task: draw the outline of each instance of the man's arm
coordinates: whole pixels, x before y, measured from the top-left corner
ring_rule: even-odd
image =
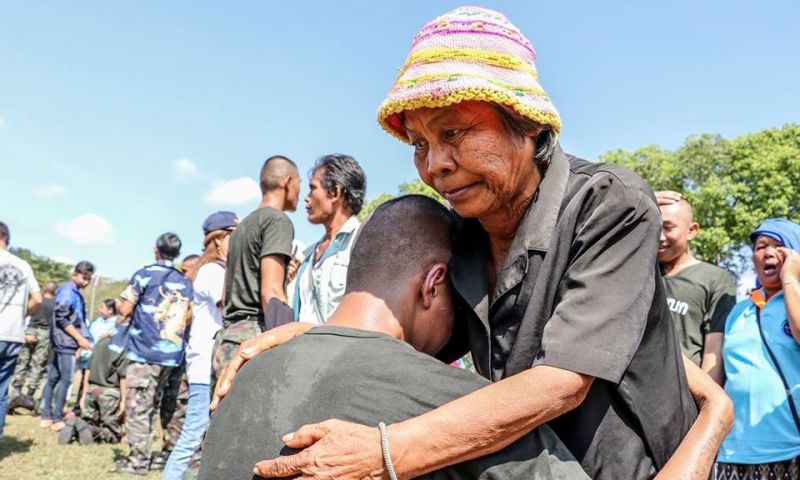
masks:
[[[131,301],[121,298],[116,298],[115,302],[118,314],[122,317],[130,317],[133,311],[135,305]]]
[[[39,307],[42,303],[43,299],[40,290],[35,292],[30,292],[27,305],[27,313],[30,314],[34,313]]]
[[[77,342],[79,347],[86,350],[91,350],[92,346],[91,342],[82,335],[72,324],[69,324],[65,326],[64,325],[63,330],[69,335]]]
[[[721,444],[733,425],[733,404],[720,387],[706,374],[688,359],[683,357],[684,365],[690,390],[699,408],[699,415],[675,452],[657,476],[655,480],[707,480]]]
[[[705,371],[718,385],[723,386],[725,381],[725,376],[724,367],[722,359],[722,351],[724,339],[724,333],[707,333],[704,338],[704,348],[701,366],[703,371]]]
[[[271,298],[276,298],[285,304],[287,301],[284,286],[286,262],[286,258],[282,255],[266,255],[260,259],[260,294],[261,298],[262,312],[266,312],[267,306]]]

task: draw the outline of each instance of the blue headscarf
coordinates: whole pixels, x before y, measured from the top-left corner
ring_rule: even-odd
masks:
[[[757,237],[762,235],[767,236],[782,243],[785,247],[800,252],[800,225],[782,218],[772,218],[763,222],[759,228],[750,234],[751,241],[754,245]]]
[[[782,243],[784,247],[800,252],[800,225],[782,218],[772,218],[764,221],[759,228],[750,234],[751,244],[751,249],[755,244],[756,237],[763,235],[769,237]],[[756,288],[761,288],[761,281],[756,277]]]

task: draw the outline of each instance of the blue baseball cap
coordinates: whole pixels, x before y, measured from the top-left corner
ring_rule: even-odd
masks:
[[[208,216],[203,223],[202,227],[205,236],[214,231],[223,230],[232,230],[238,225],[239,221],[238,217],[235,213],[228,211],[218,211]]]

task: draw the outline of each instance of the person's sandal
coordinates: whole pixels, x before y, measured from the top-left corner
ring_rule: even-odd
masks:
[[[43,429],[52,427],[53,421],[49,419],[42,419],[40,422],[40,428],[44,428]]]

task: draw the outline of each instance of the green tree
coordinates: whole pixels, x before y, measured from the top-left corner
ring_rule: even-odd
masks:
[[[63,283],[69,279],[72,271],[71,266],[60,262],[55,261],[45,256],[36,255],[28,249],[16,247],[10,247],[9,251],[29,263],[39,284],[43,286],[46,282],[53,282],[57,284]]]
[[[701,226],[700,234],[693,242],[694,252],[703,260],[723,265],[739,273],[749,264],[742,256],[750,242],[749,235],[765,218],[781,217],[800,222],[800,124],[790,124],[779,128],[770,129],[728,140],[716,135],[702,135],[688,138],[680,148],[672,152],[654,144],[634,151],[616,150],[602,156],[601,160],[623,165],[638,173],[656,190],[670,189],[681,192],[693,205],[696,220]]]

